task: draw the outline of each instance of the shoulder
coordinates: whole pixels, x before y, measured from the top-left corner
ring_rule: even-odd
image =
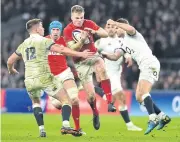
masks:
[[[65,46],[65,40],[63,36],[61,36],[58,40],[57,42],[60,44],[61,44]]]
[[[72,22],[68,24],[64,29],[64,31],[72,30],[73,29],[73,25]]]
[[[51,38],[50,35],[46,35],[48,36],[45,36],[45,38]]]

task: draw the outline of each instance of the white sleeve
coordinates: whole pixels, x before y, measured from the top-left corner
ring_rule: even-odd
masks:
[[[103,51],[103,47],[101,43],[101,39],[98,39],[97,41],[96,39],[95,46],[98,50],[98,52],[102,52]]]

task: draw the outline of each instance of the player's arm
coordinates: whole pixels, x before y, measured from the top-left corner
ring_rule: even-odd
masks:
[[[107,22],[107,24],[113,24],[122,29],[126,31],[127,33],[127,34],[131,35],[135,35],[136,33],[136,29],[132,26],[128,24],[124,23],[120,23],[112,20],[110,18]]]
[[[77,51],[78,51],[82,48],[84,44],[83,41],[76,42],[73,40],[68,42],[67,41],[67,46],[71,49]]]
[[[116,50],[115,49],[115,53],[108,53],[104,51],[101,52],[102,56],[108,59],[113,61],[117,61],[120,57],[124,55],[124,51],[120,49]]]
[[[15,53],[14,53],[8,58],[7,63],[7,67],[10,75],[11,74],[17,74],[18,72],[14,67],[15,62],[20,59],[21,59],[21,56],[20,56]]]
[[[67,46],[73,50],[78,51],[83,47],[84,43],[88,36],[88,33],[85,31],[81,31],[81,40],[80,41],[76,41],[72,40],[68,42],[67,41]]]
[[[95,46],[98,50],[98,51],[100,54],[103,50],[103,48],[100,44],[100,39],[98,39],[97,41],[96,39]]]
[[[102,38],[104,38],[108,37],[108,33],[102,28],[101,27],[97,30],[94,30],[90,28],[86,28],[84,29],[92,33],[93,34],[95,34]]]
[[[94,52],[90,52],[87,50],[86,50],[82,52],[78,52],[71,49],[63,46],[63,45],[56,44],[52,44],[49,48],[51,51],[61,53],[59,54],[63,54],[67,56],[74,56],[78,57],[87,58],[92,57],[94,54]]]
[[[129,64],[126,66],[128,67],[132,66],[133,62],[131,55],[128,53],[126,53],[124,54],[125,62],[125,63]]]
[[[136,30],[133,26],[129,25],[130,24],[116,22],[116,25],[120,28],[126,31],[128,33],[126,34],[132,35],[132,36],[136,34]]]

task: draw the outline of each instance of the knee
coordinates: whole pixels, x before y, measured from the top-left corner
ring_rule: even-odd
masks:
[[[40,104],[40,98],[38,96],[37,98],[33,98],[31,99],[33,104]]]
[[[88,100],[89,102],[93,102],[95,98],[95,93],[88,93]]]
[[[75,87],[68,89],[67,91],[71,101],[72,105],[76,105],[79,104],[78,93],[78,89]]]
[[[72,105],[78,105],[79,103],[79,99],[77,98],[73,98],[72,100],[71,98]]]
[[[62,105],[60,101],[54,98],[50,97],[51,102],[54,107],[60,110],[62,107]],[[68,103],[68,101],[63,101],[66,103]]]

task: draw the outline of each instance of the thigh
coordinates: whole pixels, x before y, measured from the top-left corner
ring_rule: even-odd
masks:
[[[84,89],[86,92],[88,96],[94,96],[95,94],[94,85],[92,81],[90,82],[84,83],[83,85]]]
[[[110,74],[109,77],[110,75],[111,89],[113,95],[117,93],[118,92],[123,90],[122,87],[121,83],[120,74],[116,73],[115,74],[117,75]]]
[[[147,65],[144,65],[140,70],[139,81],[141,80],[145,80],[149,82],[153,85],[155,81],[158,81],[160,69],[160,65],[157,61],[157,63],[155,62],[153,63],[151,63]]]
[[[62,88],[62,89],[57,92],[56,95],[53,96],[54,98],[58,100],[63,104],[67,103],[66,104],[68,103],[69,105],[70,101],[68,100],[70,100],[68,95],[67,94],[66,90]]]
[[[53,96],[57,94],[63,87],[62,82],[60,82],[57,78],[52,75],[50,79],[49,77],[49,80],[44,84],[44,88],[43,89],[49,96]]]
[[[140,96],[139,95],[141,96],[145,94],[150,92],[152,87],[152,83],[149,82],[149,81],[141,79],[142,80],[139,80],[137,85],[136,94],[136,95]]]
[[[76,67],[79,78],[81,80],[82,84],[89,82],[93,81],[92,80],[92,78],[93,70],[92,65],[80,64],[76,64]]]

